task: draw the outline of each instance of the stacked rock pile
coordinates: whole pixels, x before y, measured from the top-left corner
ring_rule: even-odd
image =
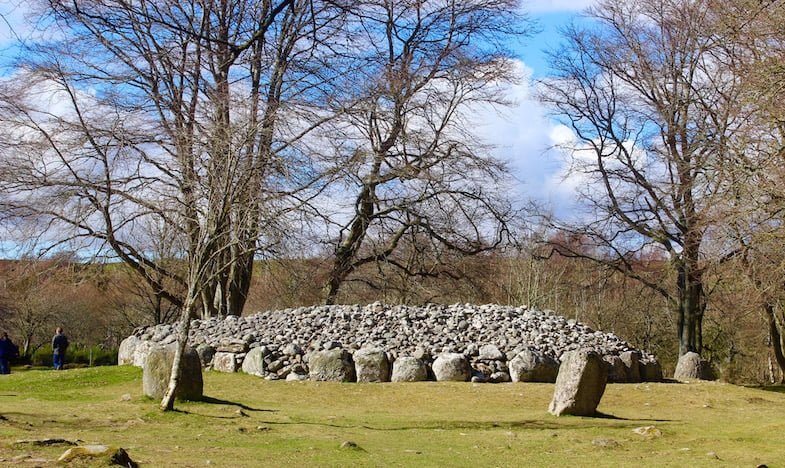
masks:
[[[549,312],[509,306],[457,304],[453,305],[391,306],[375,303],[368,305],[344,305],[305,307],[259,313],[251,316],[193,321],[188,343],[196,348],[205,367],[224,372],[244,371],[267,379],[365,381],[470,380],[477,382],[536,381],[555,382],[561,356],[572,350],[591,350],[601,355],[607,364],[610,382],[658,381],[663,376],[655,356],[634,348],[614,334],[595,331],[587,326]],[[175,325],[158,325],[137,330],[120,345],[119,363],[143,366],[145,358],[151,348],[175,343]]]

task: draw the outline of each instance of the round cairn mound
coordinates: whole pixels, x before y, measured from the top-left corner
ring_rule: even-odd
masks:
[[[468,373],[460,373],[461,378],[475,382],[554,381],[560,358],[566,352],[580,349],[594,351],[601,355],[607,364],[612,382],[656,381],[663,379],[661,370],[655,356],[634,348],[616,335],[593,330],[585,325],[550,312],[510,306],[458,304],[453,305],[393,306],[375,303],[368,305],[341,305],[304,307],[259,313],[249,316],[193,320],[188,343],[197,349],[205,367],[224,372],[241,371],[269,379],[303,380],[320,374],[318,369],[309,369],[309,362],[346,367],[356,351],[373,352],[385,381],[395,374],[396,364],[413,365],[412,359],[420,361],[428,372],[412,373],[420,377],[402,380],[440,380],[441,371],[434,373],[433,363],[438,360],[436,371],[440,370],[442,361],[449,357],[453,366],[464,366],[455,360],[465,359]],[[138,329],[121,344],[119,363],[137,365],[144,360],[149,348],[174,343],[176,325],[159,325]],[[357,379],[356,375],[367,375],[369,370],[364,368],[359,372],[342,372],[340,380]],[[333,353],[341,362],[330,364],[328,351],[338,349],[347,353]],[[362,366],[367,366],[367,359],[362,359]]]

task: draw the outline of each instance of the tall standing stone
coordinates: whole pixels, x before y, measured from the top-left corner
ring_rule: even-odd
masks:
[[[681,356],[678,361],[674,374],[674,379],[680,381],[697,380],[713,380],[714,377],[709,364],[708,361],[702,360],[699,354],[692,352],[688,352]]]
[[[137,346],[141,341],[135,335],[131,335],[125,339],[121,342],[118,351],[118,365],[134,365],[134,352]]]
[[[169,384],[175,351],[174,345],[164,347],[152,347],[147,355],[143,369],[143,391],[146,396],[157,399],[163,398]],[[176,398],[182,400],[200,400],[203,396],[203,383],[201,362],[195,349],[191,347],[186,347],[181,362],[181,373]]]
[[[636,383],[641,381],[640,364],[640,353],[633,351],[625,351],[619,356],[625,366],[627,377],[627,382]]]
[[[607,368],[600,355],[593,351],[586,351],[581,350],[564,353],[555,386],[554,395],[549,407],[549,412],[557,416],[564,415],[593,416],[604,392],[607,380]]]

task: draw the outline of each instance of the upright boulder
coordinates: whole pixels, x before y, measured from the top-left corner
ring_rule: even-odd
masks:
[[[357,382],[386,382],[390,380],[391,370],[389,360],[386,353],[382,349],[376,348],[362,348],[354,353],[353,358],[355,369]]]
[[[627,368],[621,358],[616,355],[607,355],[602,358],[605,363],[608,374],[608,383],[621,383],[628,382],[628,375]]]
[[[607,368],[600,355],[593,351],[578,350],[564,353],[555,386],[554,395],[549,407],[549,412],[554,415],[559,416],[564,414],[582,416],[593,416],[604,392],[607,380]]]
[[[513,382],[542,382],[551,383],[555,382],[559,371],[559,364],[556,360],[533,349],[526,349],[517,354],[509,363],[510,376]]]
[[[350,353],[343,349],[337,347],[332,349],[313,352],[310,356],[308,363],[309,367],[309,375],[311,380],[323,381],[351,382],[355,381],[355,367]]]
[[[714,376],[708,361],[701,359],[700,355],[694,352],[688,352],[681,356],[678,361],[674,374],[674,379],[679,381],[700,380],[714,380]]]
[[[152,347],[147,356],[143,369],[143,390],[145,395],[157,399],[163,398],[168,386],[175,353],[175,347],[170,345],[166,347]],[[200,400],[203,396],[203,383],[201,362],[195,349],[186,346],[181,363],[181,375],[176,398],[182,400]]]
[[[394,360],[391,378],[391,382],[409,382],[426,381],[428,378],[428,371],[427,367],[423,361],[417,358],[410,356],[401,356]]]
[[[118,351],[118,365],[134,365],[134,353],[137,346],[141,341],[140,339],[133,334],[125,339],[121,342]]]
[[[265,376],[265,365],[264,359],[269,353],[266,347],[255,347],[247,353],[242,363],[242,369],[245,373],[258,376]]]
[[[464,382],[470,380],[472,370],[469,361],[465,355],[458,353],[443,353],[437,357],[432,366],[435,377],[437,381],[460,381]]]
[[[159,346],[150,341],[140,339],[137,343],[133,350],[133,365],[137,367],[144,368],[146,360],[152,348]]]
[[[619,356],[625,366],[627,377],[626,381],[634,383],[641,382],[640,363],[640,353],[633,351],[625,351]]]
[[[654,356],[648,356],[640,361],[641,379],[646,382],[659,382],[663,380],[663,373],[661,365]]]

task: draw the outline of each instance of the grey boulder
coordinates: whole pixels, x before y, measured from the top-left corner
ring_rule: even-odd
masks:
[[[236,353],[224,352],[219,351],[215,353],[212,363],[213,370],[221,372],[232,373],[237,371],[239,367]]]
[[[678,361],[674,374],[674,379],[680,381],[697,380],[713,380],[713,376],[709,363],[701,358],[700,355],[694,352],[688,352],[681,356]]]
[[[310,356],[308,364],[309,366],[309,375],[311,380],[323,381],[351,382],[355,381],[355,367],[350,353],[343,349],[337,347],[332,349],[313,352]]]
[[[393,364],[393,368],[391,378],[391,382],[411,382],[424,381],[428,379],[428,371],[427,367],[423,361],[414,357],[408,356],[401,356],[396,359]]]
[[[513,382],[542,382],[551,383],[555,382],[559,371],[559,364],[555,359],[531,349],[520,351],[509,363],[510,376]]]
[[[357,382],[386,382],[390,380],[391,370],[389,360],[386,353],[382,349],[376,348],[362,348],[354,353],[353,357],[355,368]]]
[[[121,342],[118,351],[118,365],[134,365],[134,353],[137,345],[142,341],[133,334],[125,339]]]
[[[470,380],[472,370],[469,361],[465,355],[458,353],[443,353],[436,358],[432,365],[434,375],[437,381],[459,381],[464,382]]]
[[[626,381],[634,383],[641,382],[641,378],[639,360],[640,362],[640,353],[633,351],[625,351],[619,356],[625,366],[627,377]]]
[[[175,353],[175,346],[155,347],[150,349],[143,368],[143,391],[146,396],[157,399],[163,398],[168,387]],[[186,347],[181,359],[181,372],[176,398],[182,400],[200,400],[203,396],[203,388],[202,367],[197,352],[191,347]]]
[[[578,350],[564,353],[555,386],[553,398],[549,406],[549,413],[558,416],[562,415],[593,416],[604,392],[607,380],[607,368],[600,355],[593,351]]]
[[[262,347],[257,347],[250,350],[246,355],[242,363],[242,371],[251,375],[264,376],[265,372],[265,363],[264,361],[266,348]]]

